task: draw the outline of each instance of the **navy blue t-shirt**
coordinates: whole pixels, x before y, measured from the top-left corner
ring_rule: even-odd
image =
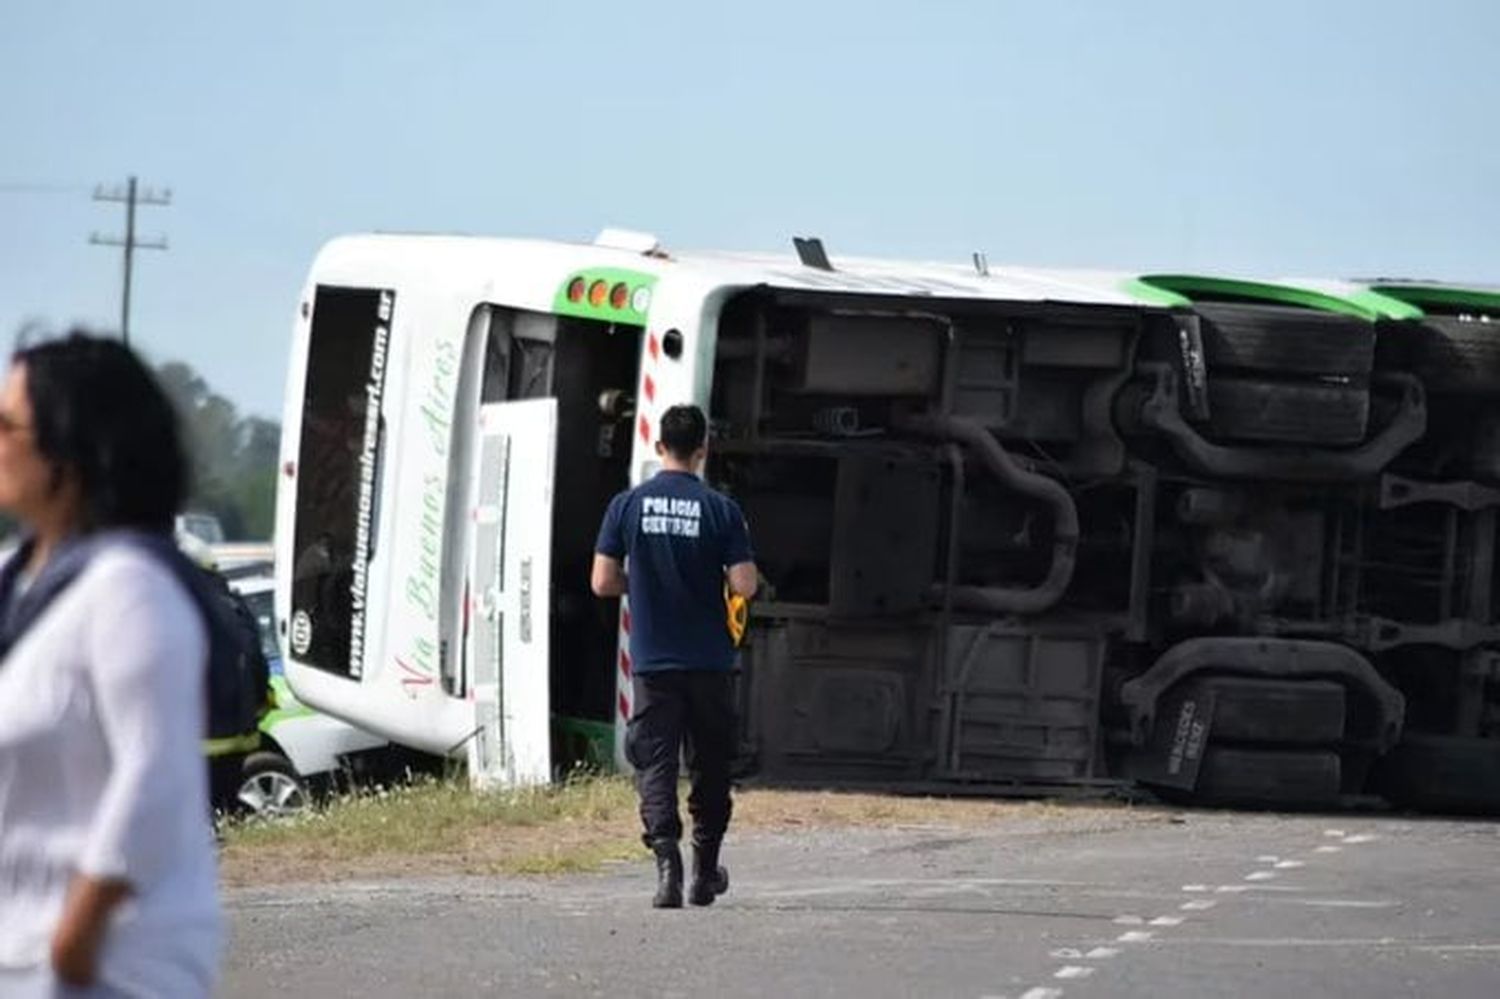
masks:
[[[628,558],[628,589],[630,616],[630,652],[636,673],[675,669],[728,670],[733,664],[735,651],[726,622],[724,587],[727,567],[753,560],[746,522],[736,502],[706,486],[695,474],[664,470],[636,488],[615,496],[607,509],[596,544],[596,553],[623,561]]]

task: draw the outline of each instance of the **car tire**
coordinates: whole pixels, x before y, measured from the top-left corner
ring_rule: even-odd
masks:
[[[1364,438],[1369,420],[1370,398],[1367,386],[1321,382],[1280,382],[1228,377],[1209,377],[1210,426],[1218,436],[1239,440],[1314,445],[1354,445]]]
[[[251,753],[244,762],[235,804],[244,812],[262,818],[281,818],[300,814],[309,808],[312,800],[309,788],[288,759],[280,753],[269,751]]]
[[[1222,741],[1306,745],[1335,743],[1343,738],[1346,713],[1346,692],[1341,684],[1331,681],[1293,681],[1234,676],[1216,676],[1197,679],[1186,684],[1187,695],[1201,699],[1210,694],[1214,704],[1209,738]]]
[[[1500,740],[1448,736],[1407,732],[1393,749],[1376,763],[1371,779],[1371,788],[1398,807],[1417,810],[1489,815],[1500,814]]]
[[[1286,306],[1203,303],[1193,309],[1200,316],[1200,333],[1209,373],[1225,368],[1286,374],[1327,375],[1362,378],[1373,369],[1376,344],[1376,329],[1371,323],[1338,314]]]
[[[1192,800],[1204,804],[1275,808],[1304,808],[1332,806],[1337,803],[1341,787],[1342,770],[1340,756],[1332,751],[1251,749],[1211,745],[1205,754]]]

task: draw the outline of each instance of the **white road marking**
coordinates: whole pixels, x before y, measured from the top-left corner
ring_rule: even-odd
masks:
[[[1500,942],[1494,941],[1436,944],[1392,937],[1370,938],[1317,939],[1299,938],[1225,938],[1197,937],[1164,940],[1160,943],[1184,946],[1216,946],[1250,948],[1302,948],[1306,949],[1327,948],[1357,948],[1387,950],[1401,950],[1426,953],[1457,952],[1500,952]]]
[[[1255,947],[1315,947],[1336,944],[1359,946],[1396,947],[1427,951],[1500,951],[1500,943],[1455,944],[1424,946],[1390,939],[1339,941],[1289,939],[1283,940],[1199,939],[1173,942]],[[1236,894],[1252,891],[1301,891],[1295,887],[1264,884],[1278,877],[1278,872],[1306,867],[1306,862],[1263,853],[1255,861],[1271,868],[1254,871],[1244,876],[1245,884],[1210,886],[1206,884],[1184,884],[1181,889],[1184,893],[1197,894],[1211,893]],[[1056,960],[1105,960],[1121,954],[1120,948],[1097,946],[1085,952],[1077,948],[1057,948],[1049,955]],[[1162,915],[1148,919],[1136,914],[1120,914],[1111,920],[1117,926],[1179,927],[1187,917]],[[1396,904],[1384,901],[1329,899],[1288,899],[1298,904],[1317,907],[1384,908]],[[1065,964],[1054,972],[1053,978],[1063,980],[1082,980],[1094,975],[1097,967],[1081,964]],[[1378,837],[1368,834],[1352,835],[1341,829],[1324,830],[1324,837],[1352,844],[1367,843]],[[1121,933],[1116,939],[1116,943],[1133,944],[1152,942],[1156,937],[1153,931],[1134,929]],[[1018,999],[1061,999],[1062,989],[1038,986],[1023,993]],[[1218,904],[1211,899],[1191,899],[1178,906],[1181,912],[1204,912]],[[1314,848],[1316,853],[1328,854],[1340,852],[1342,845],[1325,844]],[[1029,883],[1024,881],[996,879],[987,883],[1016,886]],[[982,881],[969,880],[964,887],[974,887]],[[934,886],[929,881],[925,886],[930,890]]]
[[[940,888],[972,892],[988,888],[1071,888],[1089,890],[1118,891],[1118,885],[1092,882],[1039,879],[972,878],[894,879],[870,878],[832,880],[812,886],[793,885],[786,883],[765,885],[758,895],[765,898],[788,897],[811,897],[831,895],[910,890],[929,891]]]
[[[1061,967],[1053,976],[1059,979],[1081,979],[1089,977],[1094,973],[1095,969],[1089,966],[1073,965]]]

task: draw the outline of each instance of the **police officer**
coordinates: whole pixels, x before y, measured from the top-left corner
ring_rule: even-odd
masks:
[[[737,733],[731,672],[735,651],[726,620],[725,590],[748,601],[754,594],[758,580],[744,517],[736,502],[706,486],[697,475],[706,456],[707,422],[696,406],[673,406],[662,415],[657,450],[663,469],[646,483],[616,496],[607,508],[595,548],[591,584],[597,597],[629,596],[634,708],[626,732],[625,753],[636,772],[645,843],[655,854],[659,881],[653,906],[677,909],[683,902],[683,863],[679,847],[682,829],[677,800],[679,751],[685,756],[691,783],[688,807],[693,819],[693,872],[687,900],[706,907],[729,886],[727,872],[718,864],[720,846],[731,816],[730,771]]]

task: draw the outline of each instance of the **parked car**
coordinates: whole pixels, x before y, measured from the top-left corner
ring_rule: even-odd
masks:
[[[232,588],[244,598],[257,619],[263,649],[270,667],[270,680],[275,706],[261,721],[262,748],[246,757],[232,805],[258,815],[272,817],[296,814],[309,806],[315,794],[346,781],[399,773],[404,767],[426,765],[420,755],[396,746],[380,737],[299,703],[285,680],[273,612],[273,578],[268,564],[250,564],[225,570]]]
[[[217,545],[225,543],[225,535],[220,521],[214,514],[194,511],[186,511],[175,516],[174,533],[180,538],[185,535],[189,535],[208,545]]]
[[[270,541],[227,540],[220,521],[214,514],[188,511],[177,515],[174,524],[174,534],[180,547],[201,564],[211,564],[221,571],[258,567],[269,575],[273,549]]]

